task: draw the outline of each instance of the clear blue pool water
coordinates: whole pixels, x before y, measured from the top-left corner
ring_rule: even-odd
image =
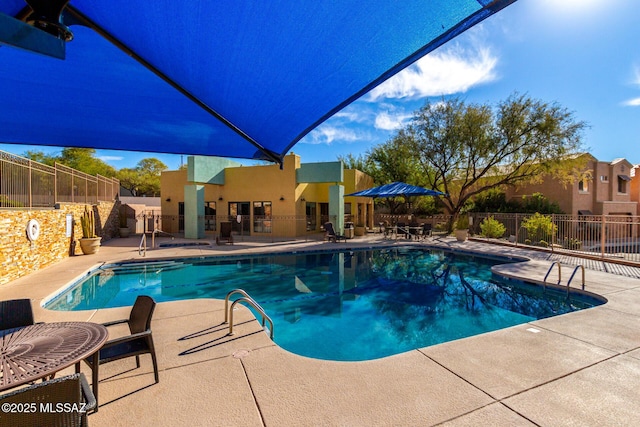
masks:
[[[92,271],[85,279],[68,288],[46,304],[47,308],[57,310],[85,310],[131,305],[139,294],[151,295],[157,302],[197,298],[224,298],[229,290],[242,288],[259,302],[274,322],[275,341],[280,346],[297,354],[322,359],[350,361],[374,359],[507,327],[598,305],[602,302],[589,296],[550,291],[543,292],[540,286],[499,278],[491,273],[490,266],[511,261],[413,247],[326,252],[276,254],[239,257],[196,258],[154,262],[111,264]]]

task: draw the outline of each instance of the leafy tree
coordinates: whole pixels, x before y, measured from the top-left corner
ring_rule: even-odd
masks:
[[[22,154],[22,157],[24,157],[37,162],[51,166],[53,166],[56,161],[56,157],[43,153],[45,152],[39,151],[30,150]]]
[[[500,188],[492,188],[474,197],[472,205],[469,205],[468,211],[481,212],[509,212],[532,213],[538,212],[543,214],[564,213],[557,202],[551,201],[542,194],[538,192],[534,193],[530,196],[523,196],[520,200],[514,199],[507,202],[505,193]]]
[[[381,185],[394,182],[403,182],[424,187],[425,182],[420,164],[411,151],[410,137],[405,130],[399,130],[391,139],[384,143],[376,146],[369,150],[364,157],[360,156],[359,161],[362,165],[363,171],[372,176],[376,185]],[[391,213],[395,213],[406,203],[411,201],[407,198],[398,197],[394,198],[381,199],[377,202],[385,204],[389,207]],[[424,212],[431,212],[435,209],[433,199],[419,204],[419,211]]]
[[[544,174],[551,174],[570,181],[572,175],[567,173],[567,160],[581,148],[581,133],[587,124],[575,120],[572,113],[554,103],[550,104],[521,95],[514,94],[496,106],[495,110],[487,105],[468,104],[457,98],[442,101],[436,104],[426,103],[415,115],[407,130],[414,148],[413,153],[429,173],[424,175],[429,187],[443,190],[447,195],[442,197],[445,209],[452,216],[451,226],[467,202],[475,196],[491,188],[540,180]],[[580,161],[580,157],[575,156],[575,161]]]
[[[346,169],[356,169],[361,171],[370,175],[369,171],[368,173],[369,167],[368,160],[365,156],[361,155],[355,156],[352,154],[348,154],[345,156],[340,155],[337,157],[339,161],[342,161]]]
[[[56,161],[64,165],[83,172],[93,176],[98,175],[98,174],[107,177],[114,177],[116,174],[116,169],[100,159],[96,158],[95,155],[96,150],[92,148],[78,148],[68,147],[61,150],[61,155],[56,158]]]
[[[40,151],[27,151],[23,156],[35,161],[52,166],[57,162],[63,165],[88,174],[92,176],[99,175],[110,178],[116,176],[116,169],[100,159],[95,157],[96,150],[91,148],[78,148],[68,147],[62,149],[61,153],[56,156],[46,154]]]
[[[123,168],[118,171],[117,176],[122,187],[130,191],[135,196],[140,196],[144,195],[151,196],[156,196],[160,194],[160,178],[161,172],[167,169],[167,166],[161,161],[155,158],[146,158],[139,161],[135,168]]]

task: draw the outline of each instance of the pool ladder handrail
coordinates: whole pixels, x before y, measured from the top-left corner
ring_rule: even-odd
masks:
[[[582,290],[585,290],[585,268],[583,264],[578,264],[574,269],[566,285],[567,295],[569,294],[570,290],[570,285],[578,269],[582,269],[582,281],[581,286]],[[561,264],[555,260],[552,264],[546,274],[543,283],[543,288],[546,290],[547,279],[553,268],[556,264],[558,267],[558,285],[561,285]]]
[[[235,305],[242,302],[247,303],[250,305],[260,313],[262,317],[262,326],[265,327],[265,321],[268,321],[270,325],[270,337],[273,341],[274,335],[274,325],[272,320],[266,313],[262,307],[245,291],[241,289],[235,289],[229,292],[228,292],[225,298],[225,318],[223,323],[229,323],[229,330],[228,335],[230,336],[234,335],[233,330],[233,312]],[[230,297],[235,294],[239,294],[243,296],[233,301],[229,309],[229,303]]]
[[[142,233],[142,237],[140,243],[138,251],[140,256],[141,256],[145,257],[146,255],[147,246],[146,243],[146,234],[144,233]]]
[[[581,284],[582,290],[585,290],[585,269],[584,265],[580,264],[575,267],[569,280],[567,283],[567,291],[569,291],[569,287],[576,273],[579,268],[582,270],[582,282]]]
[[[554,261],[549,268],[543,280],[543,287],[546,291],[547,279],[553,268],[556,264],[558,267],[558,285],[560,285],[561,281],[561,265],[558,261]]]

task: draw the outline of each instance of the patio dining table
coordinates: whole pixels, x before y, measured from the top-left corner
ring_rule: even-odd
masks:
[[[0,331],[0,391],[5,390],[43,378],[48,377],[63,369],[75,364],[78,373],[82,359],[95,356],[108,337],[108,332],[105,326],[89,322],[56,322],[54,323],[43,323]],[[98,384],[93,384],[94,394]]]

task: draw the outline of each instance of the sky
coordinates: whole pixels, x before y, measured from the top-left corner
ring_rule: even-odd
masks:
[[[561,105],[573,113],[576,120],[583,121],[588,125],[583,134],[584,149],[602,161],[625,158],[635,165],[640,162],[640,0],[519,0],[467,31],[376,88],[332,117],[296,144],[291,151],[300,155],[303,163],[334,161],[340,156],[364,154],[373,147],[389,140],[397,130],[409,122],[413,113],[427,102],[437,102],[441,99],[456,96],[467,102],[495,105],[517,92],[542,101]],[[187,156],[107,150],[97,150],[95,155],[117,169],[133,167],[143,158],[154,157],[162,161],[172,170],[187,162]],[[62,148],[0,144],[0,150],[22,155],[29,149],[57,155]]]

